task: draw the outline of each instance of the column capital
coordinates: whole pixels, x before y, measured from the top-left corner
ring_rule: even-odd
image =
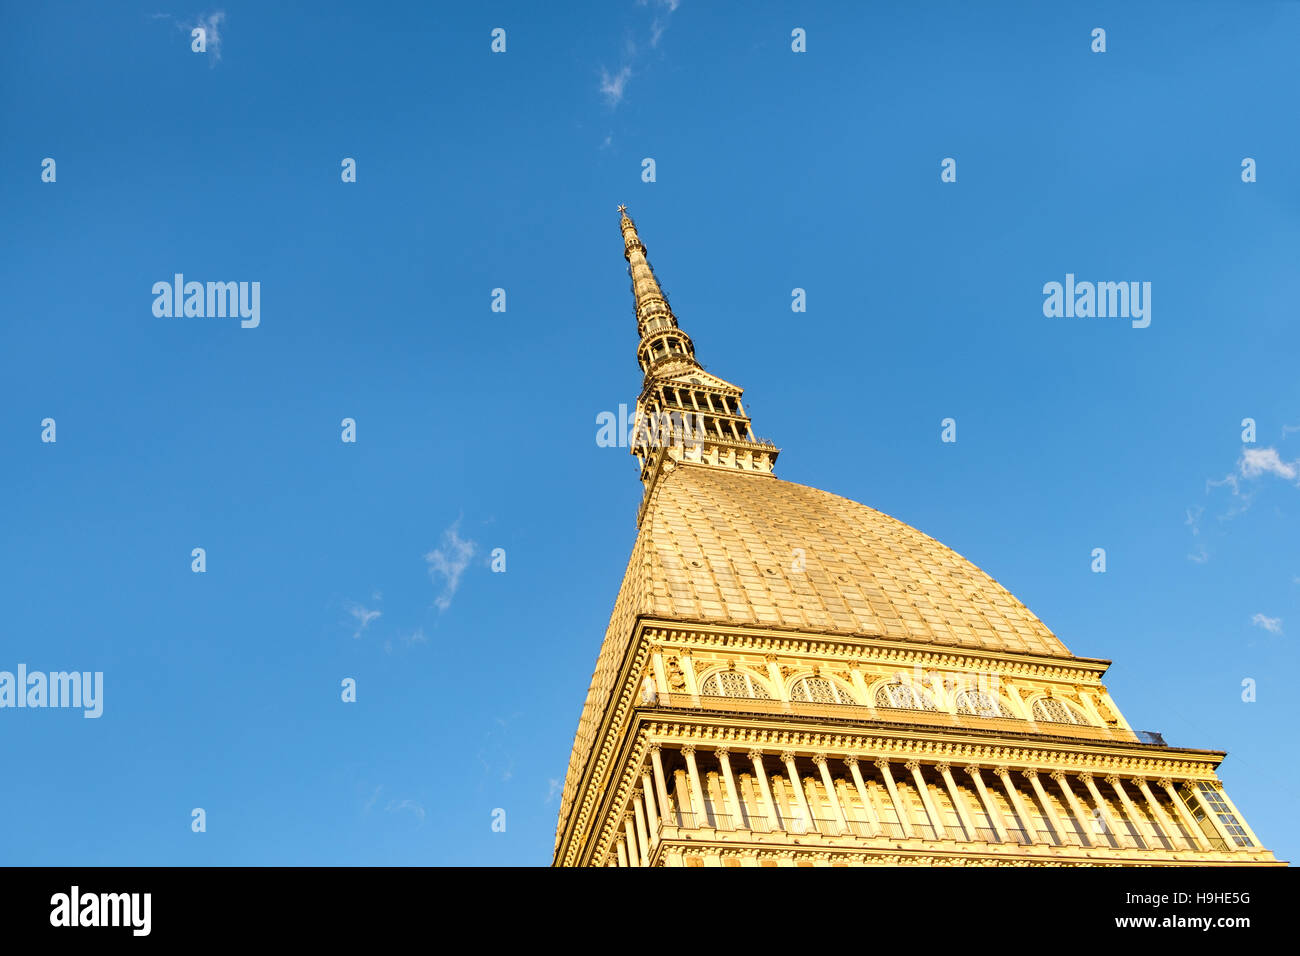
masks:
[[[1063,785],[1065,784],[1067,775],[1063,770],[1055,769],[1050,772],[1049,775],[1051,779]]]
[[[1033,781],[1037,779],[1038,773],[1036,769],[1031,768],[1029,769],[1025,769],[1021,771],[1022,775],[1028,780]]]
[[[1010,777],[1010,771],[1008,767],[1004,765],[998,765],[993,768],[994,775],[1001,777]]]
[[[964,768],[967,773],[973,778],[979,778],[981,769],[979,765],[971,763]]]
[[[1173,782],[1171,778],[1167,777],[1162,777],[1155,782],[1162,788],[1173,788]]]
[[[1131,779],[1135,786],[1142,788],[1146,786],[1149,780],[1144,776],[1136,776]]]
[[[730,752],[730,748],[726,746],[722,746],[715,749],[715,753],[720,759],[724,759],[728,758]]]
[[[1085,786],[1093,782],[1093,773],[1090,771],[1080,771],[1077,775],[1080,780],[1085,784]]]
[[[888,772],[890,764],[890,761],[885,757],[876,757],[873,762],[876,767],[884,772]]]
[[[814,764],[819,767],[825,766],[827,762],[827,756],[823,753],[816,753],[811,758]]]
[[[1115,774],[1109,774],[1104,777],[1105,782],[1106,782],[1113,787],[1118,789],[1121,785],[1121,778]]]
[[[648,747],[648,752],[651,754],[657,754],[661,752],[662,748],[660,743],[656,742],[651,742]]]
[[[848,767],[852,768],[857,766],[859,762],[859,758],[855,755],[848,755],[842,758],[842,762]]]
[[[945,775],[949,774],[951,771],[951,766],[949,762],[945,761],[936,764],[936,769],[940,774]]]
[[[787,751],[780,754],[780,759],[784,762],[792,762],[795,758],[795,754],[791,752]]]
[[[915,772],[919,770],[920,762],[914,758],[905,762],[904,765],[907,770]]]
[[[686,756],[693,756],[696,749],[694,745],[688,743],[681,747],[681,752]]]
[[[753,749],[748,752],[747,756],[756,763],[761,764],[764,756],[764,754],[761,750]]]

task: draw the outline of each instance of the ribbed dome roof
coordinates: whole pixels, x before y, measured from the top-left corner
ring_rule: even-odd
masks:
[[[871,508],[824,491],[778,479],[687,464],[661,478],[642,525],[647,546],[642,613],[677,620],[787,628],[821,633],[879,637],[973,649],[1069,657],[1069,651],[1036,616],[996,581],[962,556],[912,527]]]

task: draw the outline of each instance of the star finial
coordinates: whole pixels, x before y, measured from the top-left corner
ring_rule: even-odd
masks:
[[[626,208],[627,208],[625,204],[620,204],[618,207],[618,211],[622,214],[626,215]]]

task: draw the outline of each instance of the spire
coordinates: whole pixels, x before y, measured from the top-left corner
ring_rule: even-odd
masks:
[[[647,251],[624,204],[619,206],[620,224],[633,294],[639,341],[637,356],[644,375],[630,446],[641,465],[641,477],[647,496],[660,476],[686,463],[754,474],[770,474],[779,451],[771,442],[756,438],[740,399],[744,390],[705,371],[695,357],[694,343],[681,328],[648,260]]]
[[[641,346],[638,350],[638,360],[647,375],[652,369],[667,361],[699,367],[694,358],[694,347],[692,341],[678,326],[677,320],[648,260],[646,247],[638,235],[635,224],[627,214],[625,205],[619,205],[620,225],[624,242],[624,256],[627,261],[632,284],[638,335],[641,339]]]

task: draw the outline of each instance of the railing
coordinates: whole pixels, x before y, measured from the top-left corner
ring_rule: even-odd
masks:
[[[939,727],[956,731],[976,731],[1103,740],[1137,744],[1142,742],[1133,732],[1123,729],[1082,724],[1000,718],[903,708],[869,707],[857,704],[823,704],[752,698],[724,697],[675,693],[660,693],[657,699],[641,706],[686,710],[783,716],[801,716],[868,723],[895,723]]]
[[[901,823],[885,821],[873,824],[851,819],[842,824],[838,819],[817,817],[807,820],[800,812],[779,818],[775,827],[765,814],[746,809],[739,820],[731,814],[708,812],[702,815],[689,811],[673,810],[660,821],[659,837],[667,827],[688,830],[706,829],[755,834],[783,833],[800,836],[815,834],[830,837],[850,835],[868,839],[920,840],[935,841],[941,839],[930,823],[910,822],[910,834]],[[963,829],[952,829],[947,836],[962,842],[989,844],[1007,843],[1022,846],[1107,847],[1168,852],[1169,848],[1129,834],[1088,834],[1085,840],[1074,829],[1058,833],[1045,829],[1028,832],[1020,828],[1006,827],[1007,840],[1001,840],[993,828],[975,827],[975,840],[964,839]],[[1200,838],[1213,850],[1225,851],[1235,849],[1220,838],[1206,835]]]

